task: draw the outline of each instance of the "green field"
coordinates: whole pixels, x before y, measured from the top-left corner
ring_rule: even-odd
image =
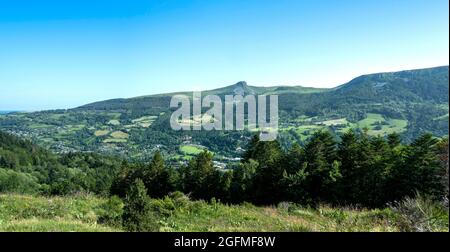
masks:
[[[150,127],[154,121],[159,117],[157,116],[146,116],[142,117],[132,120],[133,126],[138,126],[146,128]]]
[[[103,136],[108,135],[110,131],[108,130],[98,130],[94,132],[94,135],[97,136]]]
[[[196,155],[202,152],[204,149],[197,146],[191,145],[184,145],[180,146],[180,152],[181,152],[186,155]]]
[[[394,119],[385,119],[381,114],[368,113],[366,118],[357,122],[357,126],[360,128],[365,128],[369,129],[369,134],[374,135],[384,135],[396,132],[399,133],[405,131],[408,124],[408,120]]]
[[[324,121],[319,123],[320,124],[322,124],[327,126],[344,125],[348,124],[349,123],[346,118],[339,118],[341,119],[336,119]]]
[[[126,143],[127,141],[127,139],[113,138],[110,138],[106,139],[102,142],[105,143]]]
[[[107,123],[111,125],[117,126],[121,124],[119,120],[114,119],[112,120],[111,120]]]
[[[118,229],[98,224],[99,216],[105,211],[101,207],[105,200],[97,197],[89,196],[59,197],[54,197],[48,198],[40,196],[32,196],[4,194],[0,196],[0,231],[61,231],[65,232],[70,231],[81,231],[85,232],[96,231],[118,231]]]
[[[435,118],[434,120],[448,120],[449,118],[449,113],[446,114]]]
[[[216,202],[208,203],[202,201],[174,200],[167,198],[163,200],[152,200],[155,211],[159,214],[160,231],[314,231],[398,231],[398,227],[394,224],[395,216],[389,209],[377,210],[336,209],[324,206],[317,209],[302,208],[287,203],[277,206],[257,207],[247,203],[239,205],[228,205]],[[2,194],[0,198],[0,231],[70,231],[107,232],[122,231],[119,226],[102,223],[106,216],[110,216],[112,212],[106,207],[107,199],[86,195],[58,197],[29,196],[10,194]]]
[[[112,132],[111,135],[113,138],[120,139],[126,139],[130,136],[126,133],[121,131],[114,131],[116,132]]]
[[[317,117],[300,116],[294,121],[293,125],[287,126],[281,128],[282,131],[294,131],[301,141],[305,141],[315,132],[319,130],[329,130],[334,129],[334,132],[340,134],[344,133],[353,128],[354,129],[358,128],[360,129],[367,128],[370,135],[379,135],[383,136],[394,132],[401,133],[407,130],[408,121],[406,120],[385,118],[381,114],[371,113],[367,113],[366,118],[363,119],[355,123],[349,121],[345,118],[341,118],[319,121]]]

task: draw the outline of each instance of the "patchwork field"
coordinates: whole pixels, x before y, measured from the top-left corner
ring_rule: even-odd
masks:
[[[200,153],[205,149],[198,146],[192,145],[183,145],[181,146],[180,147],[180,152],[186,155],[196,155]]]
[[[395,119],[385,119],[382,115],[378,114],[368,113],[366,119],[360,120],[362,121],[357,122],[357,126],[361,128],[369,128],[369,134],[374,135],[384,135],[389,134],[395,132],[400,133],[406,130],[408,122],[407,120]]]
[[[408,120],[384,118],[382,115],[373,113],[368,113],[364,119],[356,122],[349,122],[346,118],[342,118],[327,120],[320,120],[316,117],[301,116],[295,120],[288,126],[281,127],[280,131],[293,131],[303,141],[307,140],[313,133],[319,130],[328,130],[333,131],[338,134],[342,134],[351,129],[360,129],[367,128],[369,135],[377,135],[384,136],[391,133],[401,133],[407,130]]]

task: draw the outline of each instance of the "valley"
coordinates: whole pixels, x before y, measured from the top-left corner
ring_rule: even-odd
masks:
[[[365,130],[372,136],[385,136],[396,131],[407,142],[421,134],[428,132],[440,137],[448,135],[448,67],[435,68],[367,75],[356,78],[348,83],[331,89],[319,89],[296,86],[262,87],[249,86],[245,81],[226,87],[202,92],[203,95],[214,94],[220,96],[239,94],[246,95],[275,94],[279,96],[279,140],[285,149],[295,142],[302,144],[309,139],[314,132],[322,130],[329,131],[337,138],[350,129]],[[65,153],[77,151],[88,152],[96,152],[124,157],[130,160],[149,160],[156,149],[162,151],[176,165],[184,163],[201,150],[207,149],[215,154],[215,160],[222,166],[239,159],[245,144],[256,131],[221,131],[203,132],[170,130],[169,123],[170,114],[174,110],[169,108],[169,102],[172,94],[161,94],[125,99],[116,99],[88,104],[74,109],[31,112],[18,112],[0,115],[0,130],[31,140],[58,153]],[[188,91],[179,94],[189,95]]]

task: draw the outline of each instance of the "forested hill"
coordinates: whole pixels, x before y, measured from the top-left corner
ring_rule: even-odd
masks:
[[[259,87],[250,85],[243,81],[227,87],[202,92],[203,95],[213,94],[221,96],[233,94],[278,95],[280,120],[279,131],[279,140],[283,148],[288,148],[295,142],[303,144],[316,132],[320,130],[330,131],[337,138],[350,129],[367,129],[369,136],[385,136],[394,132],[401,134],[403,141],[408,142],[427,132],[439,137],[448,135],[449,109],[449,66],[440,67],[388,73],[379,73],[360,76],[343,85],[329,89],[322,89],[294,86]],[[170,129],[169,122],[171,111],[169,107],[170,99],[175,93],[102,101],[67,110],[44,111],[32,113],[12,113],[0,116],[0,129],[34,141],[57,152],[92,151],[113,154],[120,154],[131,159],[149,159],[157,148],[168,155],[175,161],[186,161],[206,148],[215,153],[215,159],[224,163],[239,156],[252,132],[226,131],[206,132],[177,132]],[[191,91],[176,93],[192,95]]]
[[[26,141],[0,131],[0,168],[8,168],[27,167],[44,165],[48,163],[53,163],[56,161],[56,157],[52,154],[46,150],[28,141]]]
[[[28,141],[0,131],[0,193],[10,192],[23,193],[62,194],[76,192],[87,191],[101,194],[108,191],[114,175],[118,170],[122,164],[122,160],[112,157],[107,157],[92,153],[73,153],[57,155]]]
[[[446,66],[432,68],[386,73],[381,73],[365,75],[356,78],[347,83],[335,88],[314,88],[298,86],[284,86],[262,87],[250,86],[245,81],[241,81],[233,85],[218,89],[202,91],[204,95],[213,94],[219,95],[238,94],[271,95],[269,94],[307,96],[315,93],[314,97],[321,96],[335,99],[358,98],[362,101],[381,101],[404,100],[420,102],[421,101],[430,101],[438,103],[444,103],[448,102],[449,96],[448,92],[449,88],[448,79],[449,67]],[[135,107],[150,105],[154,105],[166,109],[169,105],[170,97],[176,94],[191,94],[191,92],[178,92],[174,93],[152,95],[126,99],[115,99],[88,104],[80,107],[77,109],[91,109],[95,110],[128,108],[126,106]],[[285,108],[294,108],[294,105],[281,100]]]
[[[279,95],[279,105],[281,112],[281,120],[287,128],[294,128],[297,134],[290,134],[295,138],[303,140],[308,137],[300,126],[298,122],[308,120],[315,122],[311,125],[322,124],[340,129],[357,128],[367,127],[374,134],[385,135],[394,131],[403,134],[406,140],[410,140],[423,133],[430,132],[438,136],[448,135],[449,66],[432,68],[388,73],[379,73],[360,76],[343,85],[330,89],[320,89],[294,86],[254,87],[242,81],[230,86],[213,90],[204,91],[203,95],[214,94],[221,96],[230,94]],[[87,110],[126,111],[140,116],[150,113],[154,114],[167,112],[172,93],[124,99],[117,99],[94,103],[79,107],[78,110]],[[188,91],[181,94],[190,94]]]
[[[448,102],[449,98],[448,92],[449,88],[448,78],[449,66],[439,67],[426,69],[405,71],[389,73],[381,73],[368,75],[364,75],[354,79],[348,83],[336,88],[336,93],[346,95],[359,96],[366,99],[383,99],[386,101],[405,99],[418,102],[423,101],[430,101],[438,103],[444,102]]]

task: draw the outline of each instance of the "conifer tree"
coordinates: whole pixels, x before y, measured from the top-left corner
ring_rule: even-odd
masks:
[[[127,231],[135,232],[158,231],[159,229],[159,225],[156,217],[152,211],[151,212],[150,200],[143,182],[137,178],[128,191],[125,199],[125,203],[123,216],[122,221],[123,221],[123,225]]]
[[[214,174],[214,169],[212,157],[213,157],[211,153],[205,150],[192,159],[187,166],[182,171],[183,175],[183,188],[186,193],[192,193],[193,198],[208,199],[211,194],[210,190],[211,186],[210,180]]]
[[[142,175],[142,179],[148,191],[148,196],[156,198],[160,198],[166,195],[175,190],[174,172],[173,170],[165,166],[164,160],[160,152],[156,151],[149,165],[143,168]]]

